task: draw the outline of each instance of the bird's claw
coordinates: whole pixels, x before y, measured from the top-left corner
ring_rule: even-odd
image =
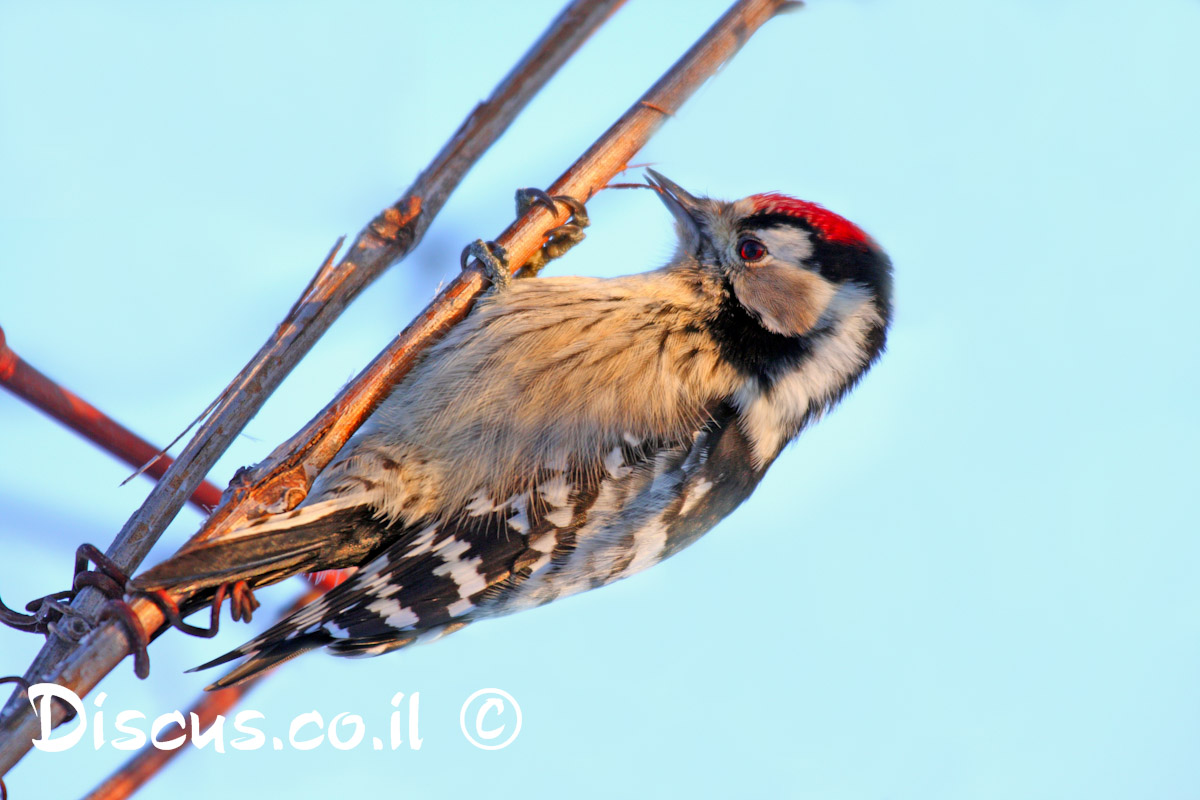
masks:
[[[522,216],[534,206],[541,206],[555,215],[559,212],[554,198],[543,190],[535,187],[525,187],[517,190],[515,194],[516,212],[518,217]]]
[[[539,206],[557,215],[561,204],[570,210],[571,216],[566,224],[555,227],[546,233],[547,240],[542,247],[524,266],[520,277],[534,277],[549,261],[559,258],[585,238],[583,229],[590,225],[590,219],[584,203],[568,195],[550,195],[541,189],[533,188],[518,189],[516,196],[517,213],[521,216],[535,206]]]
[[[553,198],[558,202],[562,203],[570,208],[572,214],[570,222],[581,229],[590,226],[590,219],[586,207],[583,202],[571,196],[565,195],[557,195]]]
[[[553,260],[559,258],[584,239],[585,235],[581,226],[574,223],[568,223],[557,227],[547,232],[548,239],[542,249],[546,256],[545,261]]]
[[[555,215],[560,214],[560,204],[570,210],[571,215],[567,223],[547,231],[545,244],[524,264],[519,277],[533,277],[550,261],[560,257],[585,238],[583,231],[590,223],[585,205],[576,198],[566,195],[551,195],[539,188],[523,188],[516,191],[516,204],[518,216],[522,216],[534,207],[541,207]],[[465,247],[460,256],[461,269],[467,269],[470,258],[474,258],[497,291],[504,291],[510,286],[510,272],[506,252],[497,243],[477,240]]]
[[[467,269],[469,258],[474,257],[493,286],[498,291],[503,291],[508,288],[510,281],[507,256],[503,248],[494,242],[486,242],[482,240],[476,240],[465,247],[460,256],[460,265],[463,270]]]
[[[569,195],[550,195],[543,190],[532,187],[517,189],[516,196],[516,208],[518,216],[522,216],[535,206],[539,206],[557,215],[559,211],[558,203],[566,206],[571,212],[571,217],[569,221],[580,228],[587,228],[591,223],[584,203]]]

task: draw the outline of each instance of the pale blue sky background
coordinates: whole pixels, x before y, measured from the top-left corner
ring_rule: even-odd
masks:
[[[1194,512],[1197,470],[1198,121],[1200,6],[1194,2],[813,2],[807,10],[775,20],[641,154],[687,188],[729,198],[774,189],[824,203],[872,231],[896,262],[898,310],[888,355],[847,402],[783,456],[752,500],[690,551],[626,583],[463,632],[433,646],[356,663],[314,654],[285,668],[248,701],[280,726],[302,711],[353,711],[382,726],[394,691],[422,692],[422,751],[187,753],[143,793],[146,798],[231,796],[550,797],[730,796],[830,798],[1195,798],[1200,791],[1200,546]],[[168,441],[202,409],[280,320],[337,234],[351,233],[396,196],[561,6],[545,2],[134,4],[0,3],[0,321],[16,351],[154,441]],[[220,484],[295,430],[451,276],[466,240],[496,235],[510,219],[513,188],[547,184],[725,9],[725,0],[632,0],[553,82],[464,183],[413,258],[372,286],[317,347],[213,472]],[[5,394],[0,396],[0,589],[11,605],[65,585],[77,542],[106,543],[147,492],[147,482],[117,487],[129,470]],[[658,266],[672,249],[669,217],[649,192],[607,192],[594,200],[588,243],[554,270],[612,275]],[[214,642],[173,636],[154,646],[152,680],[137,682],[126,664],[105,683],[107,709],[139,708],[152,716],[186,705],[210,676],[181,673],[250,636],[236,627]],[[8,779],[13,798],[76,797],[100,780],[124,755],[83,745],[65,755],[33,754]],[[506,751],[477,752],[458,733],[458,706],[472,691],[495,685],[523,705],[524,731]],[[38,640],[0,630],[1,674],[22,671]],[[186,509],[162,543],[172,549],[197,527],[198,515]],[[276,608],[299,590],[291,583],[262,594]]]

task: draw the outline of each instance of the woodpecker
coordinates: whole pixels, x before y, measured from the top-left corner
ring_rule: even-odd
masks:
[[[246,658],[233,672],[208,688],[235,684],[281,661],[322,646],[339,656],[373,656],[451,633],[475,621],[527,609],[633,575],[687,547],[745,500],[786,445],[843,397],[882,354],[891,313],[892,278],[889,258],[863,230],[822,206],[773,192],[729,202],[694,196],[651,169],[649,181],[674,217],[679,246],[667,265],[654,271],[614,278],[558,277],[513,281],[481,299],[470,315],[430,349],[317,479],[302,505],[233,531],[192,556],[180,555],[134,579],[135,588],[203,588],[249,578],[258,586],[301,571],[356,566],[348,580],[247,643],[197,669]]]

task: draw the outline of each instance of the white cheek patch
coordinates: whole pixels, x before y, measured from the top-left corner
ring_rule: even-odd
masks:
[[[768,253],[778,260],[794,265],[806,261],[812,256],[814,249],[811,236],[808,232],[798,228],[789,227],[774,227],[752,232],[766,247]]]
[[[819,275],[804,268],[772,260],[761,266],[746,269],[732,276],[731,283],[739,301],[756,316],[764,327],[776,333],[788,336],[798,336],[809,332],[821,318],[837,291],[834,285]]]
[[[838,290],[834,285],[804,266],[815,250],[811,235],[802,229],[784,226],[757,230],[752,233],[766,246],[767,254],[760,262],[748,264],[734,271],[731,282],[739,301],[754,313],[764,327],[776,333],[789,336],[803,335],[814,327]]]
[[[756,464],[760,466],[769,462],[795,433],[810,410],[822,411],[840,386],[865,366],[865,341],[870,332],[882,323],[868,290],[848,283],[829,302],[821,323],[830,325],[831,331],[818,339],[810,355],[792,370],[779,378],[772,389],[764,392],[757,380],[747,380],[733,397],[740,413],[740,424],[752,443]]]

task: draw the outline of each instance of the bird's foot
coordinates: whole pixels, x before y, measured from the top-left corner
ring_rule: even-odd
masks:
[[[555,214],[559,213],[559,204],[567,207],[572,213],[567,222],[546,232],[546,240],[538,251],[524,264],[520,274],[522,278],[536,276],[547,263],[564,255],[586,237],[582,230],[591,224],[585,205],[577,199],[566,195],[550,195],[541,189],[523,188],[516,191],[516,207],[518,216],[522,216],[533,207],[540,206]],[[460,266],[466,270],[470,258],[474,258],[497,291],[504,291],[509,287],[511,278],[507,256],[503,248],[494,242],[477,240],[464,248],[460,257]]]
[[[468,265],[469,258],[474,257],[496,291],[500,292],[504,291],[509,287],[510,279],[507,256],[503,248],[494,242],[477,240],[465,247],[460,256],[460,267],[465,270]]]
[[[540,250],[526,262],[521,273],[521,277],[534,277],[551,261],[561,257],[585,238],[584,229],[590,225],[590,220],[584,204],[576,198],[566,195],[558,195],[552,196],[538,188],[523,188],[516,191],[516,207],[518,216],[522,216],[534,206],[540,206],[557,215],[560,203],[570,209],[571,216],[566,223],[546,232],[547,239]]]

